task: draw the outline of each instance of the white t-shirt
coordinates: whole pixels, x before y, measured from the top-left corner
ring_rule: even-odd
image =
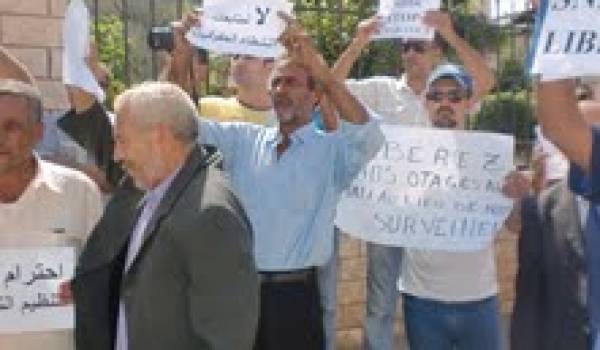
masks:
[[[83,245],[102,213],[103,209],[100,193],[95,183],[82,173],[38,159],[38,167],[37,174],[18,200],[13,203],[0,203],[0,248],[17,248],[27,246],[72,246],[78,249]],[[0,349],[37,350],[69,350],[74,348],[72,331],[57,331],[53,332],[25,333],[16,335],[8,334],[0,334]]]
[[[346,86],[357,98],[372,110],[382,117],[382,124],[397,124],[413,126],[430,126],[429,119],[425,107],[423,95],[416,95],[407,84],[405,75],[399,79],[394,77],[378,76],[365,79],[357,80],[352,79],[346,80]]]
[[[403,292],[417,297],[445,302],[464,302],[481,300],[496,295],[498,291],[496,272],[494,248],[493,244],[482,250],[467,252],[452,252],[417,249],[405,249],[402,265],[402,272]]]
[[[417,249],[405,249],[402,265],[401,279],[398,283],[399,289],[406,293],[419,297],[449,302],[470,301],[483,299],[497,294],[497,284],[494,249],[493,245],[483,250],[465,253],[460,253]],[[375,77],[359,80],[347,80],[346,84],[349,90],[360,100],[382,117],[382,128],[387,124],[397,124],[413,126],[430,126],[424,96],[415,94],[407,84],[405,75],[399,79],[390,77]]]

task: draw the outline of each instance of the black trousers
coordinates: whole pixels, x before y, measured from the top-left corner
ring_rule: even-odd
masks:
[[[322,321],[323,317],[317,281],[316,272],[313,268],[305,277],[297,279],[292,278],[281,280],[277,279],[277,274],[262,274],[261,291],[261,307],[257,335],[254,350],[324,350],[324,334]]]

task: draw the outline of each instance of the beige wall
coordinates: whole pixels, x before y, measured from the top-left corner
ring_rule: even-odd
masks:
[[[66,93],[61,83],[62,35],[62,21],[68,0],[0,0],[0,43],[18,57],[23,63],[27,65],[31,72],[36,78],[44,97],[44,105],[46,109],[62,109],[67,107]]]
[[[341,241],[340,262],[338,289],[338,318],[337,322],[338,334],[338,349],[359,349],[362,337],[362,325],[365,313],[364,305],[366,297],[366,245],[344,234]],[[514,300],[514,282],[517,268],[516,247],[518,237],[514,234],[507,233],[500,236],[496,243],[497,263],[502,313],[505,317],[510,314]],[[404,333],[402,326],[401,304],[398,302],[398,316],[396,324],[397,335],[401,337]]]

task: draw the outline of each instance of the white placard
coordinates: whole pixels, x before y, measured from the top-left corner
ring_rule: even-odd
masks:
[[[33,332],[63,329],[72,329],[74,325],[73,305],[60,305],[58,297],[58,290],[61,282],[70,280],[73,276],[75,257],[75,248],[63,247],[44,247],[42,248],[12,249],[0,249],[0,272],[0,333]]]
[[[418,128],[389,125],[383,127],[387,142],[376,157],[370,162],[342,195],[338,206],[336,223],[344,231],[360,239],[386,245],[455,251],[464,251],[481,249],[490,243],[512,209],[512,201],[502,195],[500,191],[504,177],[513,167],[514,137],[489,133]]]
[[[63,26],[63,43],[64,47],[63,54],[63,83],[67,85],[71,85],[79,87],[95,96],[100,103],[104,102],[105,98],[105,94],[85,60],[89,56],[90,42],[90,20],[89,12],[83,0],[71,0],[66,10]]]
[[[433,28],[427,26],[422,23],[422,18],[425,12],[431,10],[438,10],[440,6],[440,0],[380,0],[379,7],[377,14],[381,19],[382,24],[379,32],[375,37],[376,39],[395,38],[399,38],[425,40],[432,40],[434,36],[434,32]]]
[[[533,55],[530,61],[530,70],[532,74],[540,74],[542,80],[551,80],[583,76],[600,76],[600,66],[597,62],[600,58],[600,0],[543,0],[537,15],[534,36]]]
[[[275,57],[283,52],[283,48],[277,40],[285,28],[285,22],[276,14],[280,11],[291,14],[293,5],[285,0],[256,0],[252,1],[212,0],[206,0],[203,7],[202,22],[201,26],[193,28],[189,31],[187,38],[193,45],[224,54],[244,54],[259,57]]]

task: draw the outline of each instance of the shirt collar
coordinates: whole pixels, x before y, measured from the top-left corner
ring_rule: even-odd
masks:
[[[147,191],[144,196],[140,203],[147,204],[145,203],[151,202],[157,204],[162,198],[179,172],[183,166],[181,166],[178,168],[160,183],[152,189]]]
[[[30,187],[34,189],[38,189],[42,187],[45,187],[54,192],[59,193],[61,192],[60,180],[57,178],[55,170],[54,172],[51,168],[59,165],[53,165],[41,159],[40,159],[38,155],[34,153],[34,155],[36,166],[36,173],[33,179],[30,184]]]
[[[412,91],[408,85],[407,80],[407,76],[406,74],[402,74],[398,81],[398,89],[401,90],[407,90]]]
[[[315,135],[317,128],[312,121],[297,129],[290,135],[290,140],[293,142],[304,143],[311,137]],[[267,143],[273,143],[278,144],[283,141],[283,137],[280,131],[278,126],[271,129],[271,132],[267,135],[266,139]]]

